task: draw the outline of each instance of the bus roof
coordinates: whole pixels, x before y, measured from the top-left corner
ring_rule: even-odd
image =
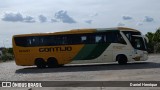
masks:
[[[115,27],[111,28],[100,28],[96,30],[114,30],[127,31],[140,32],[138,30],[130,28],[124,27]]]
[[[117,27],[113,28],[98,28],[84,29],[75,29],[67,31],[56,32],[42,33],[38,33],[26,34],[14,35],[14,37],[29,36],[34,36],[37,35],[35,36],[49,35],[53,35],[68,34],[74,34],[89,33],[100,32],[104,31],[113,30],[128,31],[139,32],[138,30],[130,28],[124,27]]]

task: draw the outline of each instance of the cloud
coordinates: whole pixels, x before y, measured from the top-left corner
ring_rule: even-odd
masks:
[[[39,15],[38,17],[40,22],[42,23],[47,22],[47,17],[46,17],[43,15]]]
[[[63,22],[64,23],[68,23],[73,24],[71,23],[76,23],[76,22],[72,17],[67,14],[67,11],[61,10],[56,13],[55,14],[55,18]]]
[[[100,14],[96,13],[95,12],[94,16],[98,16]]]
[[[3,21],[16,22],[22,22],[23,20],[23,16],[19,13],[13,14],[15,13],[5,13],[3,18],[2,19]]]
[[[142,26],[144,24],[141,22],[139,22],[135,25],[138,26]]]
[[[11,22],[21,22],[28,23],[32,23],[36,22],[34,18],[31,16],[25,16],[20,13],[14,13],[10,12],[12,13],[6,13],[4,14],[2,19],[0,20]],[[51,20],[51,23],[59,22],[68,23],[73,24],[71,23],[76,23],[76,22],[72,17],[67,14],[67,11],[61,10],[55,13],[55,17],[53,19],[49,19]],[[47,22],[47,17],[43,15],[39,15],[38,18],[41,23]]]
[[[92,17],[95,17],[99,15],[98,13],[95,13],[88,16]]]
[[[23,22],[29,23],[33,23],[36,22],[33,17],[29,16],[25,16],[27,17],[23,18]]]
[[[51,19],[52,24],[53,23],[58,22],[56,19]]]
[[[33,17],[29,16],[24,17],[22,14],[18,13],[5,13],[3,18],[2,19],[3,21],[14,22],[21,22],[32,23],[36,22]]]
[[[119,21],[118,26],[125,26],[125,24],[121,22],[120,23]]]
[[[89,24],[90,24],[94,21],[92,20],[86,20],[85,22]]]
[[[153,22],[154,20],[155,19],[149,16],[145,16],[144,22]]]
[[[134,19],[130,16],[122,16],[122,19],[125,20],[129,20]]]

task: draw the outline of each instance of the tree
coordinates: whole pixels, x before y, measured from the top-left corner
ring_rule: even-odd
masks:
[[[156,53],[160,53],[160,29],[159,27],[155,33],[149,32],[146,34],[146,38],[147,36],[149,40],[148,47],[148,52],[150,53],[154,53],[152,52]]]
[[[153,39],[153,41],[159,43],[160,41],[160,27],[155,33]]]
[[[149,32],[144,36],[148,37],[149,43],[147,44],[148,50],[149,53],[153,53],[154,51],[154,42],[153,41],[154,33],[150,32]]]
[[[4,62],[8,60],[13,60],[14,58],[13,53],[13,49],[11,48],[3,48],[2,51],[3,54],[2,55],[0,58],[0,60],[2,60]]]
[[[155,53],[159,52],[158,53],[160,52],[160,28],[158,29],[157,30],[154,35],[153,39],[154,45],[154,49]]]

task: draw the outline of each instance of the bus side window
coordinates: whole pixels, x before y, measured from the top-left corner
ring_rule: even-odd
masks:
[[[125,40],[123,38],[119,32],[116,33],[117,43],[126,44]]]
[[[62,36],[62,43],[61,44],[65,45],[69,44],[67,40],[67,36]]]
[[[74,44],[73,39],[75,38],[68,35],[67,38],[67,44],[70,45]]]
[[[84,36],[83,34],[81,37],[81,42],[85,44],[94,44],[95,42],[95,35],[91,34],[87,34]]]
[[[107,32],[106,35],[106,42],[109,43],[117,43],[126,44],[125,40],[123,38],[119,32]]]
[[[57,44],[55,45],[60,45],[64,42],[62,40],[64,39],[60,36],[57,36],[55,40],[55,41]]]
[[[56,44],[55,41],[55,39],[56,41],[55,36],[46,36],[45,39],[44,43],[45,41],[45,45],[47,45],[51,46]]]
[[[77,35],[68,35],[67,40],[68,44],[80,44],[81,42],[81,36]]]
[[[37,37],[28,37],[27,39],[28,43],[27,41],[27,46],[30,46],[28,47],[33,46],[38,46],[39,44],[39,38]]]
[[[81,36],[81,42],[83,43],[87,43],[87,37],[85,36]]]
[[[96,42],[96,35],[92,34],[90,35],[89,36],[89,44],[95,44]]]
[[[111,43],[115,40],[113,40],[114,38],[112,34],[112,32],[107,32],[106,35],[106,43]]]
[[[15,42],[17,46],[19,46],[26,47],[27,45],[27,37],[15,37],[14,40],[15,38]]]
[[[96,35],[95,39],[96,37],[95,43],[105,43],[105,40],[104,35]]]

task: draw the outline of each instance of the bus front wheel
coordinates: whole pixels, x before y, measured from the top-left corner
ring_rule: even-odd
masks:
[[[58,63],[56,58],[50,57],[52,58],[48,58],[47,61],[47,65],[49,68],[53,68],[58,67]]]
[[[35,66],[36,64],[37,68],[45,68],[46,66],[46,61],[45,63],[44,59],[40,58],[37,58],[35,61]]]
[[[116,59],[117,62],[118,60],[118,64],[123,65],[127,64],[127,60],[128,61],[126,56],[124,55],[118,55]]]

